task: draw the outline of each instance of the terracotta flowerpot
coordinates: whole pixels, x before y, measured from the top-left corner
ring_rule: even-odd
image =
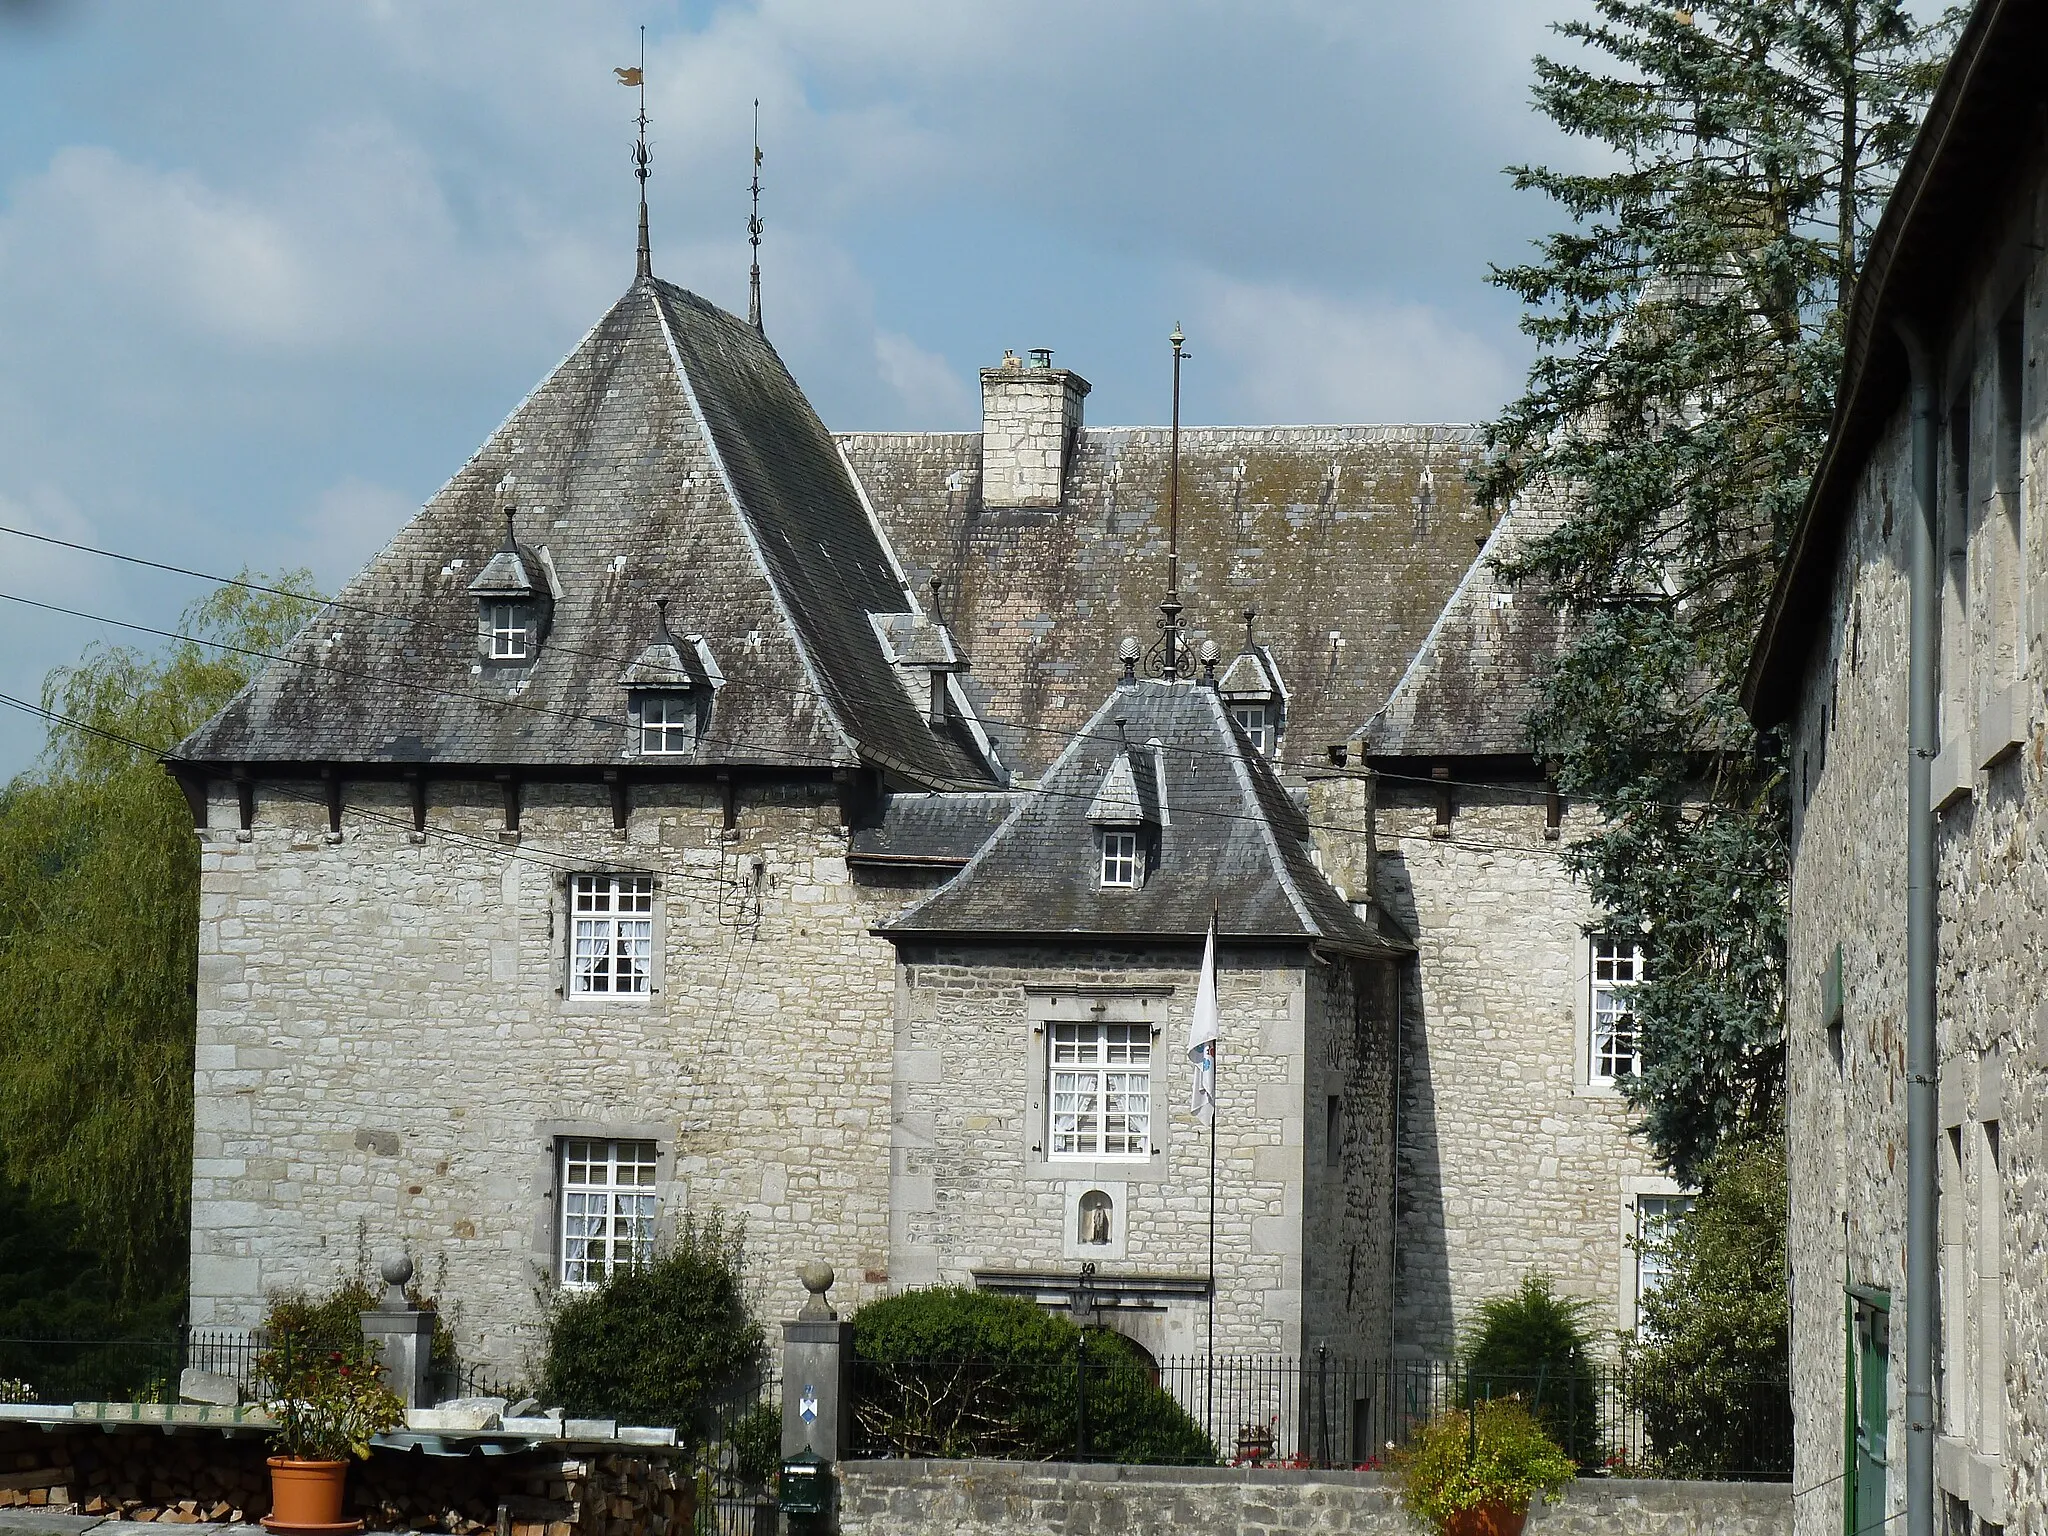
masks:
[[[261,1524],[274,1533],[303,1533],[307,1536],[333,1536],[362,1530],[362,1521],[343,1519],[343,1499],[348,1462],[344,1461],[315,1461],[273,1456],[267,1460],[272,1486],[272,1508]]]
[[[1526,1509],[1512,1509],[1506,1504],[1495,1503],[1480,1506],[1451,1516],[1445,1528],[1445,1536],[1521,1536],[1526,1518]]]

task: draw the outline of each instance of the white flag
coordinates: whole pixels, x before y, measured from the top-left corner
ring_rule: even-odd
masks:
[[[1212,912],[1189,1034],[1187,1052],[1192,1070],[1190,1110],[1201,1122],[1212,1123],[1215,1115],[1216,1055],[1220,1024],[1215,963],[1216,929]]]

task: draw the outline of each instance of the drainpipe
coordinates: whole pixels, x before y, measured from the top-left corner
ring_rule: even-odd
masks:
[[[1934,1536],[1934,1419],[1932,1394],[1937,1300],[1937,1178],[1936,903],[1931,771],[1937,748],[1937,601],[1934,390],[1927,348],[1917,333],[1902,320],[1895,325],[1910,367],[1912,477],[1918,515],[1910,521],[1909,730],[1907,853],[1907,1157],[1906,1370],[1907,1536]]]

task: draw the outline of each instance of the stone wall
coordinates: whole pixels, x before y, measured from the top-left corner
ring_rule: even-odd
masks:
[[[516,1376],[528,1365],[536,1300],[553,1255],[553,1140],[594,1131],[658,1142],[664,1219],[687,1207],[745,1217],[761,1316],[790,1316],[803,1297],[792,1270],[813,1257],[836,1266],[842,1307],[887,1290],[893,950],[868,931],[916,891],[863,887],[848,873],[839,810],[829,783],[742,789],[731,834],[714,787],[637,789],[628,830],[616,833],[603,786],[529,785],[518,841],[504,841],[497,786],[431,785],[428,835],[414,835],[402,788],[351,784],[341,840],[329,840],[318,786],[258,789],[254,831],[238,835],[233,801],[215,801],[202,839],[191,1320],[204,1326],[253,1324],[269,1289],[326,1283],[361,1260],[403,1246],[450,1309],[464,1357]],[[649,997],[565,998],[567,875],[616,868],[657,871],[656,973]]]
[[[1174,1536],[1193,1531],[1228,1531],[1250,1536],[1413,1536],[1418,1529],[1377,1474],[982,1462],[857,1461],[841,1464],[841,1536],[1072,1536],[1113,1531],[1126,1536]],[[1792,1489],[1783,1485],[1596,1480],[1574,1484],[1562,1504],[1531,1509],[1527,1530],[1561,1536],[1779,1536],[1791,1530]]]
[[[383,1449],[349,1468],[346,1517],[364,1519],[373,1531],[437,1531],[457,1536],[665,1536],[688,1532],[695,1494],[690,1472],[672,1453],[567,1453],[558,1449],[485,1457],[423,1457]],[[120,1431],[0,1424],[0,1519],[10,1509],[91,1515],[133,1522],[184,1525],[205,1522],[253,1523],[269,1511],[268,1441],[260,1435],[227,1439],[214,1430],[169,1436],[157,1426]]]
[[[1387,777],[1379,785],[1379,895],[1419,941],[1403,1013],[1396,1347],[1401,1354],[1445,1356],[1484,1299],[1515,1287],[1530,1268],[1545,1270],[1564,1291],[1591,1300],[1596,1326],[1633,1325],[1633,1253],[1624,1246],[1636,1193],[1675,1189],[1630,1125],[1631,1113],[1617,1090],[1587,1081],[1587,894],[1564,866],[1563,845],[1589,828],[1582,811],[1565,815],[1559,841],[1544,838],[1544,788],[1537,782],[1482,788],[1454,785],[1449,835],[1437,836],[1437,790]]]
[[[1206,1129],[1189,1114],[1186,1036],[1201,956],[1195,945],[1085,952],[952,944],[904,946],[898,994],[893,1275],[900,1284],[968,1283],[977,1268],[1015,1266],[1059,1278],[1092,1261],[1104,1276],[1167,1276],[1199,1283],[1207,1267],[1209,1143]],[[1227,1353],[1298,1353],[1302,1346],[1303,1144],[1305,952],[1225,947],[1219,951],[1219,995],[1226,1028],[1219,1059],[1217,1242],[1217,1349]],[[1046,1157],[1046,1039],[1052,1022],[1094,1019],[1151,1025],[1153,1158],[1076,1164]],[[1203,1349],[1206,1302],[1192,1296],[1103,1317],[1159,1358]],[[1077,1202],[1091,1188],[1107,1192],[1117,1212],[1110,1245],[1099,1248],[1077,1242]]]
[[[2047,173],[2037,148],[2001,236],[1983,242],[1978,269],[1961,275],[1950,330],[1927,338],[1937,361],[1941,698],[1939,755],[1934,764],[1938,896],[1937,1043],[1940,1062],[1940,1272],[1936,1474],[1951,1530],[1975,1520],[2020,1530],[2041,1519],[2048,1479],[2048,1417],[2037,1364],[2048,1352],[2048,1095],[2048,1023],[2038,1003],[2048,965],[2048,753],[2040,680],[2048,673],[2048,523],[2036,514],[2048,458],[2041,362],[2048,356],[2048,285],[2037,255],[2048,238]],[[1796,1469],[1801,1483],[1830,1484],[1801,1513],[1802,1532],[1838,1531],[1844,1439],[1844,1280],[1890,1294],[1887,1509],[1903,1510],[1905,1317],[1917,1301],[1906,1289],[1906,836],[1909,595],[1906,568],[1915,503],[1907,401],[1901,399],[1863,464],[1845,526],[1827,623],[1808,663],[1792,739],[1793,862],[1787,946],[1788,1074]]]

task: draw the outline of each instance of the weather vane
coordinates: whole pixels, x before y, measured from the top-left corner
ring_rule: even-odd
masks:
[[[752,209],[748,226],[753,255],[750,277],[749,321],[758,330],[762,329],[759,249],[764,225],[759,214],[759,201],[761,189],[760,170],[763,160],[759,128],[759,102],[757,97],[754,102],[754,127],[753,174],[751,187]]]
[[[645,25],[640,28],[640,64],[629,67],[615,67],[614,72],[620,84],[639,90],[639,108],[636,119],[638,133],[633,149],[634,173],[639,184],[639,218],[636,263],[637,277],[651,278],[651,254],[649,238],[646,185],[650,172],[650,157],[646,133],[649,120],[645,110]]]
[[[1169,477],[1169,502],[1168,591],[1159,608],[1161,616],[1157,623],[1161,636],[1151,651],[1157,674],[1169,682],[1179,678],[1186,630],[1180,619],[1184,608],[1180,600],[1178,538],[1179,500],[1180,379],[1182,362],[1191,356],[1184,348],[1185,336],[1177,323],[1169,338],[1172,349],[1172,406]]]

